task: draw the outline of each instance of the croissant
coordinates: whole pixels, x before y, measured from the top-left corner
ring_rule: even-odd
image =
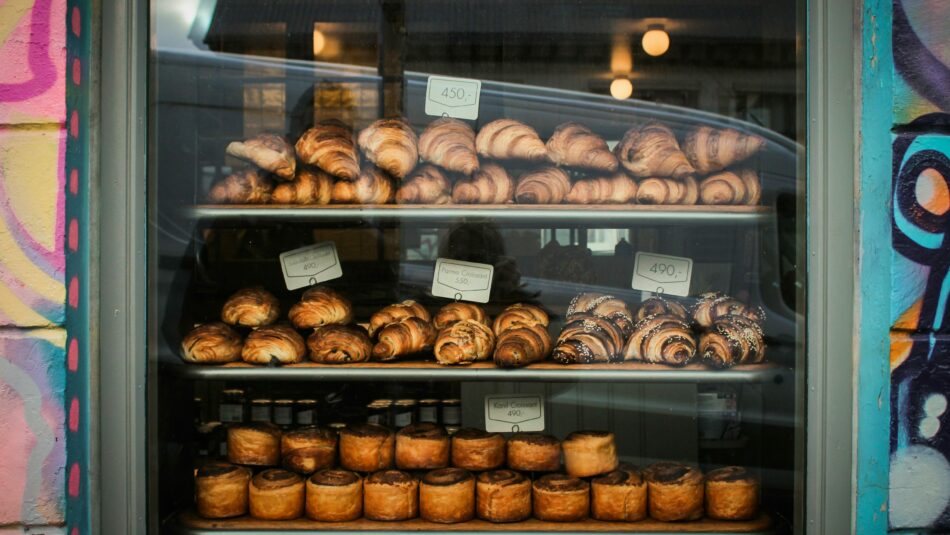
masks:
[[[308,338],[307,343],[310,354],[310,361],[327,364],[336,364],[360,362],[365,362],[369,360],[372,353],[372,344],[364,329],[358,326],[346,325],[328,325],[317,328]]]
[[[638,188],[637,183],[624,173],[620,172],[608,177],[588,178],[577,180],[572,186],[570,191],[566,197],[566,202],[574,204],[622,204],[630,202],[636,199]]]
[[[633,315],[625,303],[612,295],[590,292],[579,294],[571,301],[566,312],[566,319],[571,320],[575,315],[590,314],[609,319],[616,324],[626,338],[631,331],[634,323]]]
[[[187,362],[206,364],[214,364],[230,362],[240,360],[242,351],[242,340],[240,334],[228,325],[220,322],[214,322],[199,325],[195,327],[182,339],[181,348],[181,358]]]
[[[395,198],[397,203],[404,204],[446,204],[451,202],[451,196],[452,186],[442,171],[434,165],[425,164],[419,167],[400,185]]]
[[[618,169],[619,165],[616,157],[609,149],[605,141],[585,126],[574,122],[568,122],[558,126],[547,142],[546,147],[551,161],[558,165],[593,169],[612,173]]]
[[[476,304],[460,302],[453,302],[442,307],[435,316],[433,322],[436,329],[442,330],[459,321],[470,319],[474,320],[485,325],[489,325],[489,320],[483,309]]]
[[[700,327],[708,329],[719,316],[732,315],[744,316],[757,323],[763,323],[765,319],[765,312],[759,307],[752,307],[727,295],[717,292],[709,292],[701,295],[699,300],[691,311],[691,316],[694,323]]]
[[[435,342],[434,354],[438,363],[443,365],[466,364],[491,358],[494,345],[495,337],[490,328],[484,324],[474,319],[463,319],[440,331]]]
[[[746,189],[746,195],[744,200],[744,204],[752,206],[758,205],[760,203],[762,194],[761,185],[758,173],[750,169],[745,169],[737,171],[737,173],[742,180]]]
[[[400,319],[396,323],[391,323],[380,330],[378,334],[378,341],[372,351],[373,359],[380,361],[394,360],[400,357],[420,352],[432,348],[437,333],[429,321],[413,316]]]
[[[351,302],[333,289],[325,286],[317,286],[307,290],[302,296],[301,301],[292,306],[289,312],[289,317],[294,326],[301,329],[321,327],[325,325],[344,324],[351,323],[353,314]]]
[[[514,193],[514,182],[504,168],[494,163],[485,163],[474,173],[470,179],[463,179],[456,182],[452,194],[452,201],[459,204],[503,204],[511,201]]]
[[[418,139],[415,133],[405,119],[399,118],[377,120],[368,127],[361,131],[358,137],[358,144],[368,159],[379,167],[398,179],[404,178],[418,163]]]
[[[506,307],[495,319],[493,323],[493,331],[498,337],[506,330],[525,326],[540,325],[546,328],[549,324],[549,318],[547,313],[539,307],[534,305],[517,303]]]
[[[352,129],[337,120],[326,120],[319,122],[313,127],[304,132],[296,144],[296,152],[301,161],[308,164],[317,166],[332,175],[347,180],[356,180],[360,171],[359,160]]]
[[[533,128],[516,120],[503,118],[491,122],[483,126],[478,133],[476,139],[476,146],[478,154],[486,158],[503,159],[514,159],[540,162],[548,159],[547,151],[544,143]]]
[[[651,122],[639,127],[635,127],[627,131],[624,136],[615,148],[615,153],[622,165],[632,174],[637,177],[670,177],[678,179],[682,179],[696,172],[680,148],[672,131],[666,126],[656,122]]]
[[[515,191],[515,200],[521,204],[560,204],[571,190],[570,180],[566,172],[556,167],[544,167],[539,169],[525,173],[518,181]]]
[[[296,160],[293,147],[281,136],[275,134],[263,133],[251,139],[241,142],[232,142],[225,148],[228,154],[250,162],[264,170],[286,180],[292,180],[295,174]]]
[[[552,354],[552,359],[562,364],[566,364],[619,361],[622,357],[624,334],[616,324],[609,319],[591,314],[582,313],[574,315],[563,328],[558,338]]]
[[[520,324],[505,330],[496,338],[496,345],[493,357],[494,362],[497,366],[506,368],[521,367],[543,360],[549,355],[552,349],[552,341],[545,325],[539,323],[533,324]]]
[[[733,164],[746,159],[762,148],[765,142],[763,138],[755,135],[749,135],[733,129],[719,129],[706,126],[700,126],[693,129],[687,134],[683,144],[683,150],[687,158],[698,173],[707,174],[721,170]]]
[[[671,315],[656,315],[647,317],[637,322],[624,350],[624,359],[666,364],[676,366],[682,366],[689,362],[696,354],[696,341],[688,324],[678,317]]]
[[[685,321],[689,316],[684,306],[675,301],[666,299],[658,296],[654,296],[647,299],[642,302],[635,316],[635,321],[639,321],[649,316],[660,315],[670,315],[675,316]]]
[[[703,204],[714,205],[735,205],[752,204],[747,201],[759,195],[756,191],[750,192],[747,188],[747,180],[730,171],[723,171],[703,179],[700,183],[700,196]],[[757,177],[754,177],[755,185],[757,185]]]
[[[418,145],[420,157],[424,160],[430,162],[450,171],[471,175],[480,167],[475,146],[475,132],[468,124],[454,118],[441,118],[430,123],[420,136]]]
[[[251,287],[238,290],[230,295],[222,307],[221,314],[221,320],[228,324],[249,327],[257,327],[271,324],[277,320],[280,314],[280,308],[278,300],[273,294],[260,287]]]
[[[272,194],[272,202],[280,204],[324,205],[330,203],[333,186],[333,178],[325,172],[316,168],[299,168],[293,182],[285,182],[277,185]]]
[[[402,302],[386,306],[375,313],[370,317],[369,326],[369,333],[372,337],[379,330],[388,325],[409,317],[417,317],[427,322],[431,320],[429,312],[420,304],[412,300],[406,300]]]
[[[695,205],[699,198],[699,186],[693,177],[687,176],[682,181],[668,178],[648,178],[640,182],[636,196],[636,201],[641,204],[670,205]]]
[[[235,172],[224,179],[214,184],[209,193],[209,200],[213,203],[248,204],[264,204],[269,202],[274,188],[274,182],[262,171],[255,168],[246,168]]]
[[[744,316],[732,315],[725,315],[716,319],[708,329],[700,337],[699,347],[701,356],[706,363],[717,368],[725,368],[741,364],[761,363],[764,359],[765,351],[764,335],[758,323]]]
[[[394,198],[394,187],[392,179],[382,170],[374,166],[364,166],[355,181],[337,181],[333,188],[331,199],[334,204],[387,204],[392,202]]]

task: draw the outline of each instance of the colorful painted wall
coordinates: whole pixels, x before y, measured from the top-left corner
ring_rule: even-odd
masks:
[[[65,285],[65,158],[67,142],[66,117],[66,0],[7,0],[0,3],[0,408],[0,481],[4,482],[0,498],[0,532],[20,532],[27,526],[44,526],[31,531],[50,534],[65,531],[66,481],[66,424],[64,402],[66,374]]]
[[[940,533],[950,529],[950,327],[950,177],[950,24],[950,4],[944,0],[894,0],[892,27],[894,74],[893,78],[892,213],[891,373],[889,520],[891,528],[928,528]]]

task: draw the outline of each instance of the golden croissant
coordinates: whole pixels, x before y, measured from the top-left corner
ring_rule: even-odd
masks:
[[[478,133],[476,139],[476,146],[478,154],[486,158],[501,159],[512,159],[534,161],[538,162],[547,160],[547,150],[544,143],[533,128],[516,120],[508,119],[498,119],[483,126]]]
[[[693,167],[701,174],[707,174],[718,171],[746,159],[761,149],[765,142],[761,137],[744,133],[733,129],[721,129],[705,126],[700,126],[693,129],[687,134],[683,144],[683,150]]]
[[[401,183],[395,197],[397,204],[446,204],[451,202],[451,185],[443,171],[434,165],[424,164],[412,172],[409,177]]]
[[[578,123],[568,122],[558,126],[546,144],[547,150],[551,161],[559,165],[592,169],[611,173],[617,170],[619,165],[616,157],[609,149],[605,141],[585,126]]]
[[[235,172],[224,179],[214,184],[209,193],[209,200],[213,203],[246,204],[264,204],[270,201],[274,187],[274,183],[265,172],[255,168],[246,168]]]
[[[392,203],[395,195],[395,190],[392,179],[382,170],[372,165],[365,165],[360,172],[359,177],[354,181],[337,181],[334,185],[332,196],[332,202],[336,204],[385,204]]]
[[[370,317],[369,326],[369,334],[372,336],[383,327],[409,317],[417,317],[426,321],[430,321],[431,317],[428,311],[420,304],[412,300],[405,300],[403,302],[389,305],[379,310]]]
[[[497,336],[493,360],[497,366],[506,368],[527,366],[532,363],[544,360],[550,354],[553,344],[546,326],[539,324],[520,324],[515,327],[507,329]]]
[[[644,318],[636,324],[624,350],[624,360],[633,360],[677,366],[682,366],[688,363],[696,354],[696,341],[688,324],[681,318],[671,315],[655,315]]]
[[[537,306],[528,304],[516,303],[505,308],[495,319],[493,323],[493,331],[498,337],[506,330],[523,326],[540,325],[547,328],[549,321],[549,316],[544,310]]]
[[[430,123],[420,136],[418,147],[421,158],[450,171],[471,175],[479,168],[475,142],[475,132],[468,124],[454,118],[441,118]]]
[[[401,357],[421,352],[431,348],[435,342],[436,331],[430,322],[415,316],[409,316],[401,319],[395,323],[391,323],[380,330],[378,334],[378,340],[374,347],[372,352],[374,360],[383,361],[395,360]]]
[[[518,182],[515,191],[515,199],[520,204],[558,204],[564,201],[571,189],[570,179],[565,171],[556,167],[545,167],[523,174]]]
[[[314,328],[326,325],[339,325],[351,323],[353,315],[351,302],[339,293],[329,287],[317,286],[307,290],[302,296],[300,301],[291,307],[288,317],[296,328]]]
[[[512,200],[514,192],[514,182],[503,167],[494,163],[485,163],[474,173],[470,179],[464,179],[457,181],[452,192],[452,201],[458,204],[505,204]]]
[[[355,180],[359,175],[360,169],[359,160],[352,129],[337,120],[327,120],[318,122],[314,127],[307,130],[298,140],[296,144],[296,152],[302,162],[319,167],[330,174],[345,180]]]
[[[454,302],[443,306],[436,314],[433,321],[434,325],[438,330],[442,330],[459,321],[471,319],[488,326],[489,320],[483,309],[474,303]]]
[[[636,182],[623,172],[619,172],[607,177],[584,178],[576,181],[572,186],[570,191],[566,197],[566,202],[574,204],[623,204],[628,203],[636,199],[638,188]]]
[[[434,352],[437,362],[444,365],[466,364],[491,358],[494,347],[495,337],[490,328],[483,323],[472,319],[465,319],[455,323],[439,332],[435,343]]]
[[[695,170],[689,162],[680,147],[672,131],[664,125],[656,122],[652,122],[639,127],[629,129],[615,148],[615,153],[621,163],[628,172],[636,177],[670,177],[678,179],[682,179],[690,175],[695,174]]]
[[[293,147],[281,136],[275,134],[263,133],[251,139],[241,142],[231,142],[226,149],[227,154],[243,159],[284,180],[292,180],[295,174],[296,160]]]
[[[749,169],[735,172],[725,171],[711,175],[702,180],[699,185],[700,198],[703,204],[714,205],[757,205],[761,197],[761,188],[757,174]]]
[[[361,131],[358,137],[358,144],[368,159],[386,172],[398,179],[404,178],[418,163],[418,139],[414,131],[405,119],[399,118],[377,120],[368,127]]]
[[[293,181],[279,184],[275,188],[271,196],[272,202],[279,204],[325,205],[330,203],[333,186],[333,178],[327,173],[317,168],[299,168]]]
[[[696,204],[699,198],[699,186],[694,178],[689,176],[681,180],[666,178],[648,178],[640,181],[635,199],[638,204],[663,205],[691,205]]]

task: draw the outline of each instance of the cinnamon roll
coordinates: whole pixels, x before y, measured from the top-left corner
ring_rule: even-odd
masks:
[[[349,325],[327,325],[316,329],[308,338],[307,342],[311,361],[326,364],[339,364],[361,362],[365,362],[369,360],[372,354],[373,346],[365,330],[361,327]]]
[[[600,362],[614,362],[622,359],[624,335],[620,328],[608,318],[587,314],[575,314],[563,328],[555,344],[552,354],[552,359],[562,364],[570,364]]]
[[[203,364],[219,364],[240,360],[243,344],[239,333],[224,323],[218,322],[214,322],[195,326],[183,339],[181,345],[181,358],[187,362]]]
[[[476,361],[486,360],[491,358],[494,347],[494,335],[489,327],[473,319],[467,319],[455,323],[441,331],[437,336],[434,349],[435,358],[440,365],[466,365]]]
[[[476,486],[477,517],[481,519],[496,523],[503,523],[523,521],[530,517],[532,513],[531,494],[531,481],[520,473],[512,470],[497,470],[482,473],[477,477]]]
[[[381,521],[390,521],[409,520],[419,515],[419,480],[405,472],[394,470],[385,470],[374,473],[364,480],[364,515],[367,519]]]
[[[297,363],[302,361],[307,349],[303,339],[297,331],[288,325],[271,325],[256,329],[249,334],[245,340],[241,355],[243,361],[254,364],[275,365]]]
[[[738,300],[719,292],[709,292],[701,295],[699,300],[691,311],[691,316],[694,323],[700,327],[707,328],[720,316],[729,315],[735,315],[744,316],[753,321],[762,324],[765,320],[765,312],[759,307],[752,307]]]
[[[325,286],[316,286],[304,292],[299,302],[292,306],[289,312],[289,317],[294,326],[300,329],[316,328],[327,325],[341,325],[351,323],[353,315],[351,302],[337,291]]]
[[[283,434],[281,438],[281,454],[283,465],[286,469],[303,474],[310,474],[323,469],[333,467],[335,461],[338,438],[336,432],[328,429],[315,426],[306,426]]]
[[[614,434],[606,431],[577,431],[570,434],[561,444],[564,457],[565,471],[570,475],[576,477],[587,477],[610,472],[618,466]]]
[[[534,433],[517,433],[510,437],[507,443],[507,464],[510,469],[531,472],[547,472],[559,470],[561,462],[561,444],[554,436]]]
[[[692,332],[687,323],[675,316],[669,315],[650,316],[638,322],[624,350],[624,359],[664,364],[674,366],[683,366],[692,360],[696,353],[696,341]]]
[[[532,486],[533,506],[534,516],[540,520],[560,522],[574,522],[582,520],[588,516],[590,506],[589,483],[583,480],[562,474],[548,474],[534,481]]]
[[[203,517],[213,519],[234,517],[246,514],[248,505],[248,485],[251,478],[251,472],[246,468],[222,462],[208,463],[197,470],[195,478],[195,499],[198,514]]]
[[[440,331],[459,321],[467,319],[471,319],[483,324],[489,325],[489,318],[481,307],[473,303],[453,302],[444,306],[438,311],[433,320],[434,327]]]
[[[619,468],[592,480],[591,485],[591,510],[593,518],[603,521],[621,521],[630,522],[642,520],[647,516],[647,485],[638,469],[629,465],[621,464]]]
[[[652,465],[645,470],[644,474],[648,484],[648,492],[649,514],[651,518],[661,521],[697,520],[703,516],[704,484],[703,475],[697,468],[673,462],[660,462]]]
[[[297,474],[281,469],[270,469],[257,474],[251,481],[249,487],[249,512],[255,518],[267,520],[288,520],[298,518],[303,514],[305,498],[305,485],[303,479]]]
[[[393,464],[395,438],[393,433],[390,429],[380,425],[372,424],[354,424],[346,427],[340,431],[339,446],[339,462],[343,468],[359,472],[371,472],[388,468]]]
[[[477,472],[494,469],[503,466],[505,462],[506,441],[500,433],[490,433],[476,428],[463,428],[453,434],[451,440],[451,464],[455,467]]]
[[[307,517],[313,520],[325,522],[342,522],[356,520],[362,516],[363,508],[363,480],[358,474],[345,470],[337,470],[325,469],[314,474],[306,481],[306,504],[305,508]]]
[[[760,363],[764,360],[766,347],[763,332],[759,324],[745,316],[733,315],[725,315],[717,318],[708,329],[700,335],[699,352],[704,362],[715,368],[726,368],[741,364],[751,364]]]
[[[758,479],[750,474],[744,467],[730,466],[711,471],[705,475],[705,512],[708,517],[721,520],[748,520],[753,518],[758,511],[760,488]]]
[[[433,423],[424,422],[410,425],[402,428],[396,433],[395,446],[395,459],[397,468],[405,470],[414,470],[442,468],[448,466],[450,455],[450,439],[445,429],[441,426]]]
[[[271,324],[279,317],[280,311],[279,302],[274,295],[260,287],[242,289],[231,295],[222,307],[221,316],[222,321],[231,325],[238,325],[248,327],[258,327]]]
[[[279,463],[281,434],[280,430],[277,426],[270,423],[255,422],[246,424],[229,426],[227,433],[227,455],[230,462],[236,464],[256,466],[274,466]]]

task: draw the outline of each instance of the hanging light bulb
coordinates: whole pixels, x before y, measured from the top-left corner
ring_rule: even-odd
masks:
[[[627,77],[617,77],[610,83],[610,93],[615,99],[622,100],[629,99],[633,92],[633,84]]]
[[[651,25],[643,36],[641,44],[645,52],[651,56],[660,56],[668,51],[670,44],[669,34],[665,31],[662,25]]]
[[[314,24],[313,37],[313,57],[319,56],[326,46],[326,38],[322,31],[320,31]]]

